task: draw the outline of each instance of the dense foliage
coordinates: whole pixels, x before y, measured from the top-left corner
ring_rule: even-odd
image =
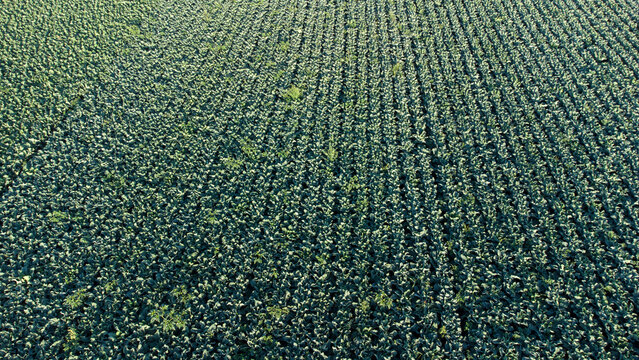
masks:
[[[139,26],[151,9],[147,0],[125,1],[97,0],[91,2],[78,0],[28,0],[22,1],[4,0],[0,7],[0,120],[0,192],[5,192],[35,153],[45,146],[52,132],[89,89],[101,82],[109,81],[109,66],[122,49],[122,42],[131,41],[139,32]]]
[[[0,4],[0,186],[0,358],[231,358],[577,359],[627,359],[639,357],[639,14],[636,2],[624,0],[153,0],[3,0]]]

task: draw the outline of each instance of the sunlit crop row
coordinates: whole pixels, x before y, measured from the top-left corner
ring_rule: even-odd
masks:
[[[72,2],[16,2],[3,9],[3,34],[2,92],[4,188],[0,202],[1,356],[15,358],[340,358],[472,359],[631,358],[639,355],[638,283],[639,196],[637,104],[639,30],[631,1],[382,0],[267,0],[205,1],[159,0],[152,2],[99,2],[72,8]],[[35,9],[51,8],[50,16],[36,15]],[[44,76],[44,83],[29,82],[34,75]],[[19,73],[18,63],[33,66]]]

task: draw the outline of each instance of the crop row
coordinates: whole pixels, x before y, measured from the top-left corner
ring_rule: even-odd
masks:
[[[109,66],[129,42],[144,35],[141,29],[149,19],[148,14],[152,3],[147,1],[94,1],[90,2],[80,1],[31,0],[27,1],[4,1],[0,9],[0,123],[0,187],[3,194],[21,171],[24,165],[35,153],[45,146],[51,133],[71,110],[92,87],[107,79],[110,72]]]
[[[0,198],[1,335],[0,355],[26,358],[148,356],[152,358],[542,358],[633,358],[639,350],[637,242],[639,238],[637,100],[639,34],[632,2],[556,1],[447,0],[339,1],[318,0],[206,1],[158,0],[126,49],[113,54],[103,75],[52,129],[46,144],[27,161]]]

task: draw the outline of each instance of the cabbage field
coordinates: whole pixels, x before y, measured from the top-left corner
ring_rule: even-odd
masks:
[[[0,0],[0,359],[639,359],[639,1],[625,0]]]

